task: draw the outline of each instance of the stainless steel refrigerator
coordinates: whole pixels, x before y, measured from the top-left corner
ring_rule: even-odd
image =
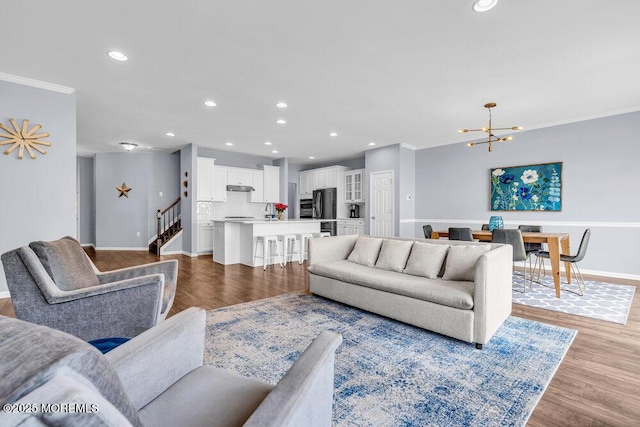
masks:
[[[313,219],[330,219],[335,220],[337,213],[337,188],[326,188],[328,189],[313,190]],[[321,222],[321,231],[325,232],[326,231],[330,232],[333,237],[337,234],[337,221],[327,221],[325,222]]]

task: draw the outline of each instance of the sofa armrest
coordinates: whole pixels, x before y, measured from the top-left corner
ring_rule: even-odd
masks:
[[[513,249],[511,245],[505,244],[490,251],[480,257],[476,266],[474,301],[474,338],[476,343],[485,344],[511,313],[512,309],[512,258]]]
[[[176,283],[178,271],[178,260],[166,260],[163,261],[125,268],[103,272],[98,272],[97,276],[100,283],[107,283],[119,281],[136,277],[154,274],[163,274],[165,278],[165,283]]]
[[[358,235],[348,235],[346,236],[338,236],[318,238],[313,238],[308,240],[308,266],[320,263],[347,259],[347,258],[353,249],[358,238]]]
[[[192,307],[177,314],[116,348],[105,355],[118,374],[126,392],[136,409],[140,409],[163,392],[174,383],[185,375],[203,364],[206,313],[203,309]]]
[[[247,421],[244,426],[330,426],[332,422],[332,409],[334,385],[334,365],[335,351],[342,341],[342,336],[334,332],[324,330],[301,355]]]

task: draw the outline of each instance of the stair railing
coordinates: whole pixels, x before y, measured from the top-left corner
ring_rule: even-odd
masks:
[[[160,257],[160,250],[163,244],[176,234],[181,228],[181,198],[179,197],[169,206],[163,210],[158,210],[156,215],[157,225],[156,255]]]

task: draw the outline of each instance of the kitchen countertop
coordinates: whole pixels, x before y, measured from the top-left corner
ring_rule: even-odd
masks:
[[[272,223],[275,224],[290,223],[294,222],[299,223],[305,223],[328,222],[335,222],[339,219],[300,219],[277,220],[257,219],[259,218],[249,219],[226,219],[213,219],[214,222],[226,222],[248,224],[268,224]]]

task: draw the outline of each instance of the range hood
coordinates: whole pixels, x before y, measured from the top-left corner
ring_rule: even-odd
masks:
[[[251,186],[235,185],[227,185],[226,190],[232,192],[252,192],[256,190]]]

